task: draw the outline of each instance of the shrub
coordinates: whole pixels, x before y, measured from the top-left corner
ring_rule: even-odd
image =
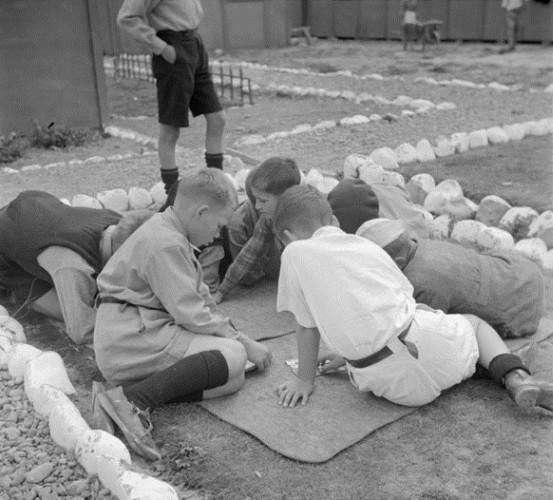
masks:
[[[55,126],[53,122],[46,127],[42,126],[36,121],[34,121],[34,130],[31,137],[31,142],[33,146],[46,149],[59,148],[65,148],[69,146],[81,146],[94,137],[95,133],[88,129],[80,127],[75,128],[63,126]]]
[[[23,156],[24,152],[30,147],[30,140],[24,136],[13,132],[6,136],[0,135],[0,163],[7,163],[15,161]]]

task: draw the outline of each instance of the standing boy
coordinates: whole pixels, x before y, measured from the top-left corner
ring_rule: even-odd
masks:
[[[208,55],[197,29],[203,15],[203,11],[200,0],[125,0],[118,14],[118,25],[132,37],[146,46],[153,52],[152,61],[152,71],[156,80],[158,108],[160,128],[158,151],[161,168],[161,176],[167,191],[178,178],[178,168],[175,162],[175,151],[180,129],[189,126],[189,109],[194,117],[204,115],[206,119],[205,159],[207,166],[222,169],[223,161],[223,137],[225,118],[209,72]]]
[[[292,311],[298,324],[298,376],[278,387],[279,404],[286,407],[295,405],[301,400],[304,405],[312,392],[318,363],[330,359],[331,363],[323,367],[324,372],[346,363],[353,384],[361,391],[373,393],[395,403],[410,406],[423,405],[433,400],[444,390],[473,375],[477,361],[488,370],[494,380],[505,385],[513,400],[520,406],[542,406],[553,411],[553,384],[534,381],[518,356],[511,354],[502,340],[490,326],[475,316],[450,315],[416,304],[412,296],[413,288],[391,259],[382,249],[361,237],[346,234],[338,228],[331,226],[332,212],[327,200],[310,186],[297,186],[289,189],[280,199],[273,218],[276,235],[287,248],[283,251],[277,303],[278,311]],[[318,358],[320,336],[338,356]]]
[[[294,160],[282,157],[271,157],[263,162],[249,174],[248,181],[249,199],[235,212],[228,227],[230,247],[233,251],[234,261],[228,268],[224,279],[213,296],[216,303],[220,303],[238,284],[251,284],[268,273],[275,275],[278,271],[280,264],[280,253],[277,248],[272,228],[272,219],[276,205],[284,192],[291,186],[299,185],[301,181],[301,175],[299,169]],[[243,224],[239,224],[242,217]]]
[[[520,17],[524,9],[527,0],[502,0],[501,7],[505,9],[506,13],[507,33],[507,39],[508,43],[507,47],[500,50],[501,54],[514,51],[516,47],[518,33],[520,29]]]
[[[73,342],[80,344],[92,342],[95,318],[94,300],[97,292],[96,277],[107,261],[127,237],[153,213],[147,210],[130,212],[123,216],[110,210],[67,206],[56,197],[44,191],[24,191],[0,211],[0,283],[18,298],[29,303],[30,308],[55,320],[65,321],[64,329]]]
[[[383,248],[394,261],[412,285],[416,302],[452,314],[474,314],[490,324],[502,338],[515,338],[535,334],[544,310],[545,285],[541,269],[527,257],[516,252],[499,250],[483,253],[449,241],[429,240],[420,239],[406,230],[401,220],[373,219],[362,224],[356,233]]]
[[[195,401],[233,393],[241,388],[244,382],[244,370],[247,358],[263,370],[270,364],[271,356],[266,347],[235,330],[229,319],[211,312],[212,300],[207,287],[203,282],[201,267],[193,253],[196,247],[210,243],[227,223],[236,205],[236,195],[224,173],[214,169],[196,169],[186,173],[180,181],[174,205],[155,215],[134,234],[110,261],[98,278],[100,296],[94,338],[94,344],[97,364],[107,381],[118,386],[96,396],[98,405],[119,427],[134,450],[149,459],[158,459],[160,455],[150,435],[151,427],[148,411],[170,402]]]

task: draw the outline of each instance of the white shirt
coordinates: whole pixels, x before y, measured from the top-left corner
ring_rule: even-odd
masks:
[[[524,5],[524,0],[502,0],[502,4],[501,6],[507,10],[514,10],[520,8]]]
[[[360,359],[381,349],[389,340],[398,336],[412,321],[415,311],[412,286],[386,252],[373,243],[358,236],[347,234],[332,225],[317,230],[310,239],[292,242],[285,249],[282,256],[278,290],[277,311],[290,311],[301,326],[308,328],[317,327],[325,343],[338,354],[348,359]]]

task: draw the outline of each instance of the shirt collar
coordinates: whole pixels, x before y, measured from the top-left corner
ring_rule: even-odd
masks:
[[[179,219],[175,213],[172,207],[168,207],[161,215],[169,221],[169,223],[173,225],[178,232],[182,234],[188,243],[192,250],[199,252],[201,251],[190,242],[186,236],[186,233],[184,227]]]
[[[343,233],[345,232],[339,228],[335,226],[327,225],[329,226],[324,226],[318,229],[313,233],[312,238],[324,237],[326,235]]]

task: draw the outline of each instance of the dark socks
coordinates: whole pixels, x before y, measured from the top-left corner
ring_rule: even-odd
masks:
[[[173,183],[173,184],[167,193],[167,198],[164,204],[159,210],[159,212],[164,212],[168,207],[172,207],[174,203],[176,196],[176,195],[178,188],[179,182],[177,179],[177,181]]]
[[[229,371],[227,361],[219,350],[211,350],[189,356],[179,361],[170,367],[139,382],[123,387],[123,392],[129,401],[133,402],[137,407],[144,410],[148,408],[152,410],[157,407],[173,402],[188,402],[201,401],[204,390],[211,389],[226,384],[229,378]]]
[[[522,361],[519,356],[510,353],[501,354],[492,359],[489,365],[488,371],[492,379],[500,385],[504,385],[503,382],[504,377],[511,371],[519,369],[531,374],[529,370]]]
[[[177,182],[179,175],[178,167],[173,169],[161,169],[161,179],[165,186],[166,193],[168,193],[172,186]]]
[[[220,170],[223,170],[223,153],[221,153],[211,154],[206,152],[205,155],[205,159],[207,167],[214,168],[216,168]]]

